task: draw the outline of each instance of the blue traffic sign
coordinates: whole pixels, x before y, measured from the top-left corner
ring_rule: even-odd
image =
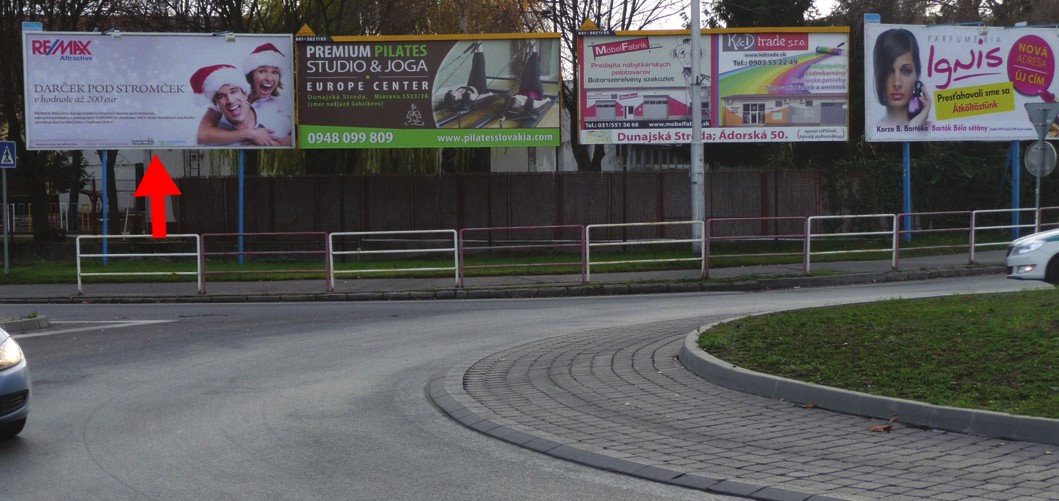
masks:
[[[14,141],[0,141],[0,168],[16,168],[16,146]]]

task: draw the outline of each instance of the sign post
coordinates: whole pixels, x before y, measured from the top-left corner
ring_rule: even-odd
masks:
[[[1050,143],[1044,142],[1052,123],[1059,112],[1059,103],[1052,102],[1050,103],[1026,103],[1025,108],[1037,133],[1038,141],[1028,149],[1025,160],[1027,169],[1036,177],[1035,212],[1035,231],[1039,231],[1040,227],[1039,215],[1041,177],[1048,175],[1054,170],[1056,162],[1056,150]]]
[[[3,263],[5,275],[9,273],[9,243],[10,223],[9,208],[7,200],[7,170],[16,167],[16,144],[12,141],[0,141],[0,172],[2,172],[2,190],[3,216],[4,220],[3,229],[4,233],[3,242]]]

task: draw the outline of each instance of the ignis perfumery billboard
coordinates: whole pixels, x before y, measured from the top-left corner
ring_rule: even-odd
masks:
[[[23,32],[27,149],[35,150],[96,149],[131,149],[292,148],[294,135],[292,37],[288,35],[235,35],[131,33],[112,34],[43,32],[27,32]]]
[[[870,141],[990,141],[1035,140],[1038,135],[1025,108],[1026,103],[1054,102],[1059,89],[1055,80],[1056,66],[1054,51],[1059,45],[1059,35],[1054,28],[894,25],[867,23],[865,27],[865,96],[866,138]],[[1055,137],[1059,127],[1053,124],[1048,136]]]
[[[760,28],[704,31],[698,56],[701,82],[703,142],[729,142],[844,141],[848,136],[848,28]],[[580,71],[579,133],[582,144],[610,144],[688,143],[691,138],[691,86],[696,79],[692,74],[692,53],[690,31],[590,32],[579,32],[578,44]]]

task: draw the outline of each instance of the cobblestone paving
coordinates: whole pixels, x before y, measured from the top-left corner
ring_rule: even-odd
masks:
[[[475,428],[484,431],[493,428],[562,445],[546,452],[576,460],[579,456],[596,458],[585,463],[607,468],[607,461],[646,466],[637,475],[710,491],[742,494],[763,499],[930,499],[934,500],[1003,499],[1059,499],[1059,452],[1055,446],[1007,441],[909,427],[894,423],[834,413],[731,391],[708,383],[683,368],[676,358],[685,334],[715,319],[700,318],[592,331],[534,342],[507,349],[455,370],[445,378],[444,389],[468,413],[484,419]],[[892,424],[890,433],[870,432],[870,426]],[[509,440],[534,448],[525,440]]]

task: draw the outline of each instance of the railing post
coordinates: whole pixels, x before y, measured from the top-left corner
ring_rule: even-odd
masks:
[[[452,237],[452,245],[454,264],[455,286],[460,287],[460,269],[459,267],[460,259],[458,243],[458,236],[456,230],[450,230]]]
[[[327,236],[328,243],[327,244],[327,255],[330,285],[329,293],[334,291],[335,278],[334,255],[333,248],[334,250],[334,233],[328,233]]]
[[[892,250],[893,248],[891,266],[892,270],[899,270],[899,256],[900,240],[899,236],[900,220],[904,215],[894,216],[892,227]]]
[[[693,224],[699,226],[699,230],[698,234],[700,239],[699,243],[700,251],[700,279],[706,278],[706,259],[707,254],[706,245],[706,233],[705,228],[706,226],[705,221],[695,221]]]
[[[584,257],[585,265],[584,282],[587,283],[591,280],[591,230],[594,225],[588,225],[584,227],[585,231],[585,246]]]
[[[898,228],[900,224],[900,217],[894,215],[894,224],[893,226],[894,230],[891,236],[893,239],[891,244],[890,265],[890,269],[895,270],[897,269],[897,250],[899,246],[897,242],[900,238],[897,237],[898,233]]]
[[[587,227],[584,225],[579,225],[581,245],[581,281],[582,285],[587,284],[588,276],[588,272],[587,268],[588,266]]]
[[[704,232],[703,230],[704,245],[703,278],[709,278],[709,273],[710,248],[711,236],[710,236],[712,225],[712,219],[707,219],[704,223]]]
[[[325,278],[326,283],[325,288],[326,292],[333,292],[334,290],[333,260],[332,256],[331,235],[330,233],[324,233],[325,257],[325,267],[326,271]]]
[[[197,294],[205,294],[205,287],[203,267],[204,265],[204,255],[202,243],[202,236],[199,234],[195,234],[195,246],[198,253],[196,257],[196,271],[198,286]]]
[[[81,256],[80,247],[82,236],[78,236],[75,241],[76,253],[76,262],[77,282],[77,286],[78,296],[83,294],[82,284],[81,265]]]
[[[974,265],[975,261],[975,255],[976,243],[975,239],[976,229],[976,221],[977,211],[972,211],[971,216],[969,242],[969,257],[968,264]]]
[[[206,294],[206,262],[205,258],[206,252],[206,234],[201,234],[199,241],[199,252],[200,274],[201,278],[199,294]]]
[[[457,247],[457,281],[456,288],[464,288],[464,280],[465,272],[464,268],[465,264],[464,243],[464,229],[460,229],[458,234]]]
[[[803,247],[804,251],[803,262],[803,274],[807,276],[810,274],[811,262],[811,238],[812,232],[811,228],[813,217],[811,216],[806,219],[804,231],[805,237]]]

